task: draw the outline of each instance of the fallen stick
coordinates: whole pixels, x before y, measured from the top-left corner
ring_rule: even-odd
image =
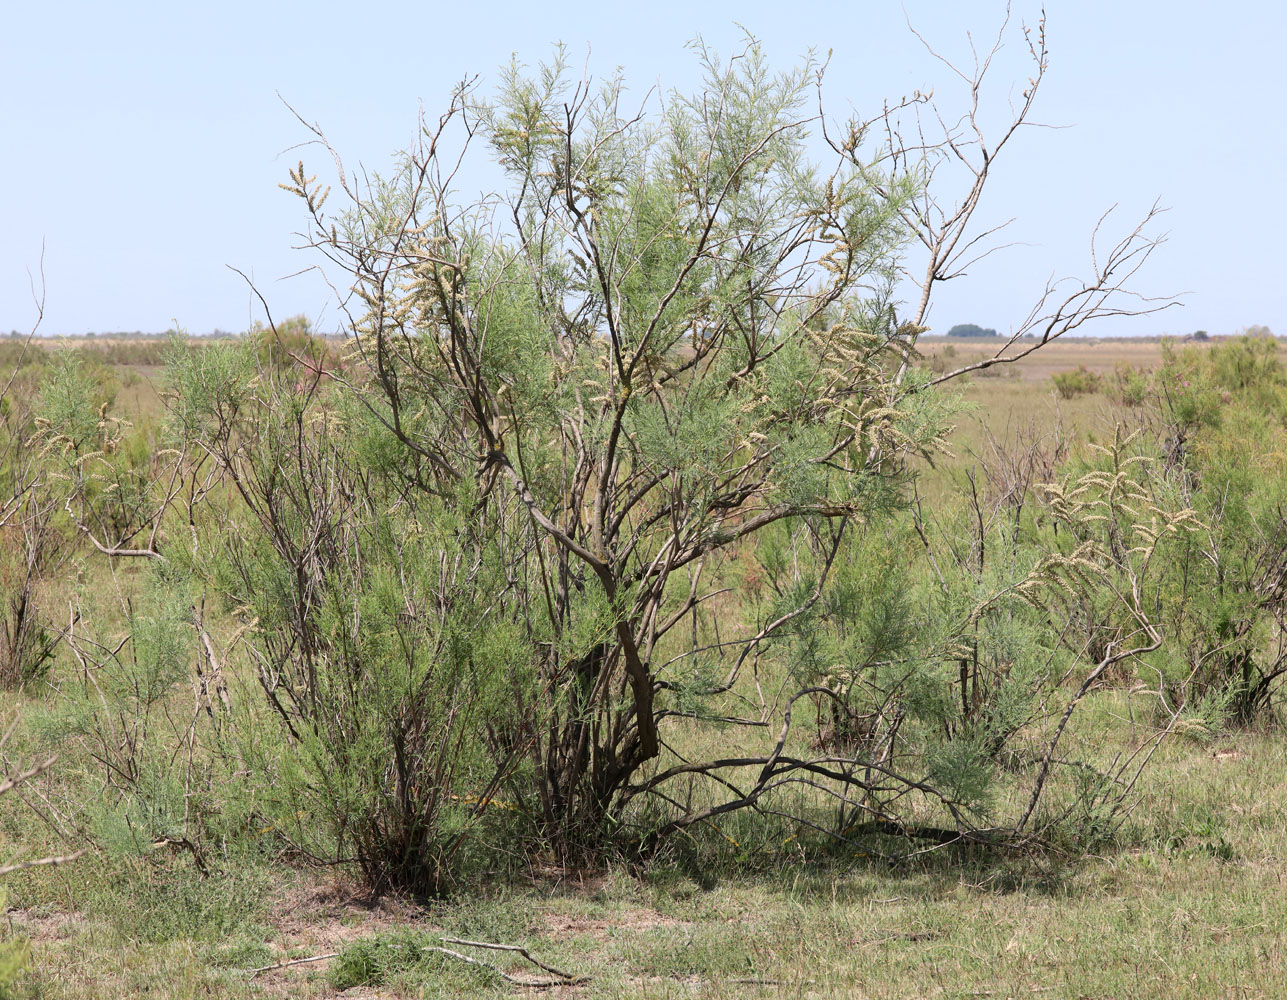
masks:
[[[491,950],[513,952],[517,953],[537,967],[567,981],[580,981],[580,977],[564,972],[537,959],[521,946],[472,941],[468,940],[445,937],[441,939],[445,944],[453,944]]]
[[[788,985],[790,981],[781,979],[769,978],[741,977],[723,981],[733,984],[742,985],[755,985],[778,986]],[[798,985],[804,985],[809,986],[816,985],[816,981],[811,979],[809,980],[798,981]]]
[[[260,973],[282,969],[294,966],[318,962],[338,957],[339,953],[335,952],[287,961],[253,969],[250,974],[252,978]]]
[[[493,965],[441,946],[426,946],[423,950],[443,954],[471,965],[487,969],[511,984],[527,988],[541,989],[559,986],[580,985],[586,983],[589,979],[572,977],[562,973],[556,973],[560,978],[541,980],[526,980],[510,975]],[[494,950],[523,950],[513,946],[480,945],[470,942],[477,946],[490,948]],[[544,968],[549,968],[527,956],[530,960]]]

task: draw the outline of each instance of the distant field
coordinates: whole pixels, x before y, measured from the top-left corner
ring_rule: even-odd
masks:
[[[1055,391],[1051,376],[1084,368],[1105,376],[1120,368],[1152,370],[1162,362],[1162,339],[1101,340],[1064,338],[1050,343],[1017,363],[998,365],[947,383],[960,397],[962,408],[946,441],[952,455],[939,458],[921,477],[922,495],[934,500],[962,483],[966,469],[996,462],[998,452],[1036,447],[1049,454],[1072,451],[1091,438],[1111,438],[1116,427],[1137,428],[1144,415],[1098,392],[1063,400]],[[1003,344],[1003,340],[985,341],[928,337],[919,342],[925,362],[938,371],[947,371],[992,357]],[[1217,337],[1204,343],[1187,342],[1202,348],[1221,341]]]
[[[1101,339],[1064,337],[1050,343],[1014,366],[1022,379],[1029,381],[1047,378],[1053,373],[1082,365],[1097,371],[1110,371],[1119,364],[1152,367],[1161,359],[1162,338]],[[66,344],[109,352],[113,348],[131,348],[136,351],[161,350],[168,342],[167,338],[154,335],[127,335],[123,334],[48,338],[37,339],[33,344],[47,349]],[[1004,342],[1003,338],[987,339],[952,338],[926,335],[919,340],[920,349],[928,357],[941,356],[947,347],[955,350],[958,362],[965,363],[991,356]],[[195,343],[212,343],[229,338],[219,337],[193,337]],[[1205,342],[1183,341],[1198,346],[1220,343],[1223,338],[1214,337]],[[1032,341],[1019,341],[1010,353],[1030,345]],[[339,339],[327,337],[328,342]]]
[[[1044,346],[1028,357],[1007,367],[1018,372],[1017,377],[1028,382],[1046,380],[1053,374],[1082,366],[1101,373],[1112,371],[1118,366],[1153,368],[1161,361],[1162,342],[1160,338],[1107,339],[1081,338],[1062,338]],[[954,363],[964,364],[990,357],[1004,344],[1004,339],[980,340],[927,336],[920,339],[920,347],[927,357],[941,357],[949,346],[955,351]],[[1220,342],[1222,338],[1213,338],[1204,342],[1185,341],[1186,345],[1201,347]],[[1032,343],[1020,341],[1008,353],[1016,353]]]
[[[1160,338],[1113,339],[1062,338],[1046,345],[1024,359],[964,377],[953,385],[962,388],[967,410],[958,418],[953,450],[975,451],[989,432],[1001,439],[1016,433],[1060,426],[1073,435],[1110,430],[1122,417],[1101,394],[1069,400],[1056,399],[1050,376],[1082,367],[1104,375],[1122,367],[1153,369],[1161,362],[1163,342]],[[126,379],[121,401],[121,412],[154,411],[164,369],[160,363],[167,341],[157,336],[101,335],[93,337],[71,337],[37,341],[38,346],[50,351],[62,343],[100,353]],[[992,357],[1003,344],[1003,339],[979,340],[926,336],[918,342],[924,361],[946,371]],[[1210,346],[1224,339],[1216,337],[1204,343],[1185,341],[1186,346]],[[196,338],[196,343],[213,343],[217,338]],[[1008,354],[1024,349],[1026,343],[1020,341]]]
[[[1104,375],[1120,367],[1153,369],[1162,361],[1162,338],[1109,339],[1060,338],[1016,363],[999,365],[950,383],[961,392],[965,407],[958,416],[948,444],[954,456],[935,463],[940,470],[962,469],[974,463],[989,447],[990,437],[1001,443],[1045,437],[1083,440],[1087,434],[1111,435],[1114,425],[1130,421],[1135,415],[1126,413],[1100,393],[1061,401],[1054,392],[1050,376],[1082,367]],[[101,353],[105,361],[116,368],[123,381],[117,409],[124,415],[158,412],[165,369],[159,362],[167,340],[156,336],[100,335],[43,340],[37,343],[46,350],[65,344]],[[947,371],[992,357],[1005,341],[925,336],[918,342],[925,362]],[[1218,337],[1204,343],[1185,341],[1186,346],[1207,347],[1224,339]],[[217,338],[196,338],[197,343],[213,343]],[[1021,341],[1010,353],[1025,346]],[[930,476],[931,489],[937,477]]]

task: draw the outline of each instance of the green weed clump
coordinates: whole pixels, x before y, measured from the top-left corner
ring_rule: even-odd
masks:
[[[358,987],[378,987],[417,983],[440,973],[444,960],[442,956],[424,951],[427,945],[436,942],[425,934],[407,930],[399,930],[365,938],[346,945],[332,964],[328,977],[333,988],[342,991]],[[465,979],[481,977],[469,973],[463,965],[458,970]]]

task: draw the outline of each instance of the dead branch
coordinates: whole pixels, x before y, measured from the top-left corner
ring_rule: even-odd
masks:
[[[0,796],[17,786],[42,773],[54,764],[57,756],[51,756],[44,761],[15,776],[0,783]],[[1,746],[3,741],[0,741]]]
[[[534,965],[541,969],[565,980],[572,980],[578,978],[569,973],[564,972],[537,959],[521,946],[483,942],[443,937],[444,943],[478,948],[488,950],[504,951],[517,953]]]
[[[42,866],[55,866],[75,861],[86,852],[87,848],[83,848],[69,855],[48,857],[0,866],[0,877],[14,872]]]
[[[441,946],[426,946],[425,951],[443,954],[474,966],[485,968],[511,984],[528,988],[540,989],[567,986],[582,985],[590,981],[588,977],[574,977],[558,971],[536,960],[522,947],[470,942],[458,942],[461,944],[488,949],[519,952],[530,961],[542,968],[555,974],[558,978],[546,980],[529,980],[510,975],[493,965]],[[444,937],[443,941],[453,941]]]
[[[327,960],[338,957],[339,952],[331,952],[273,964],[253,969],[250,973],[251,979],[262,973],[305,964],[309,964]]]
[[[76,526],[101,554],[111,557],[135,557],[164,560],[164,556],[152,549],[140,549],[124,548],[106,545],[97,538],[89,527],[79,517],[72,508],[70,497],[64,503],[65,509]]]

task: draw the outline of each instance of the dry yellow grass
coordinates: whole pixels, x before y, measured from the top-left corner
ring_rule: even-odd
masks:
[[[1050,343],[1007,368],[1018,373],[1017,377],[1027,382],[1048,380],[1051,375],[1083,366],[1100,373],[1112,372],[1118,365],[1154,369],[1161,360],[1163,342],[1160,338],[1102,339],[1064,337]],[[993,356],[1003,344],[1004,340],[976,340],[961,338],[923,337],[918,344],[927,357],[941,357],[949,347],[955,351],[954,364],[962,364]],[[1186,341],[1186,345],[1206,347],[1219,343],[1225,338],[1216,337],[1204,342]],[[1011,354],[1031,342],[1021,341],[1006,353]]]

